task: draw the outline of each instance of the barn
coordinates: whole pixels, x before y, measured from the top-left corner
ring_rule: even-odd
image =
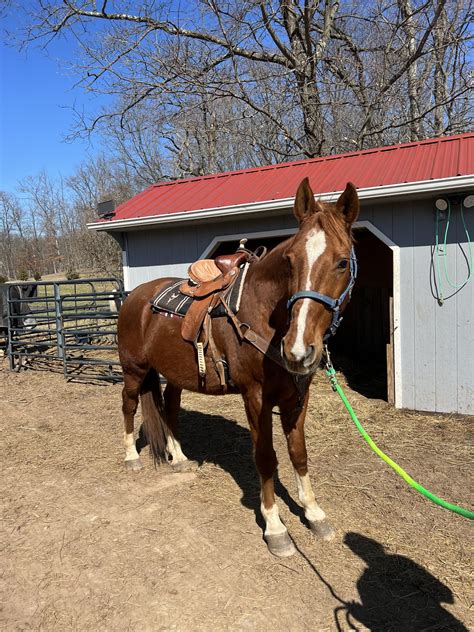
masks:
[[[340,329],[331,344],[353,362],[382,371],[386,386],[386,398],[397,407],[434,412],[474,414],[474,281],[472,277],[474,221],[474,133],[470,133],[294,162],[161,183],[152,186],[90,225],[90,229],[109,232],[122,246],[124,282],[128,291],[146,280],[166,276],[186,277],[187,266],[194,260],[234,251],[242,237],[248,238],[249,247],[263,244],[270,248],[296,231],[296,222],[291,211],[297,186],[307,176],[319,200],[333,201],[350,180],[357,186],[361,204],[361,213],[355,229],[356,247],[360,271],[353,297]]]

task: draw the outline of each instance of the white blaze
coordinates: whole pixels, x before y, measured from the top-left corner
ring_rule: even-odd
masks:
[[[309,231],[306,241],[305,246],[308,268],[308,272],[306,281],[305,290],[311,290],[311,279],[313,267],[320,256],[324,253],[326,246],[326,237],[324,231],[314,228]],[[294,344],[290,352],[297,361],[301,361],[306,356],[306,347],[304,340],[308,310],[312,299],[300,299],[301,303],[297,321],[297,332]]]

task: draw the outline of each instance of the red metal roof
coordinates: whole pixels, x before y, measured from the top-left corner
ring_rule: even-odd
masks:
[[[320,194],[343,190],[348,180],[352,182],[360,189],[474,174],[474,132],[450,137],[432,139],[338,155],[211,175],[155,184],[151,186],[130,200],[117,207],[113,220],[130,219],[246,204],[293,198],[300,181],[307,176],[315,193]]]

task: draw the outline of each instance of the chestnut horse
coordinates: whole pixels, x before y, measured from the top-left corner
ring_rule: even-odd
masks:
[[[280,517],[275,500],[273,476],[278,464],[272,441],[272,410],[278,407],[291,461],[294,469],[299,499],[312,531],[325,539],[332,539],[334,532],[316,501],[308,473],[304,428],[310,382],[321,360],[325,339],[338,323],[340,313],[349,299],[355,275],[351,228],[358,215],[359,205],[356,188],[349,182],[336,203],[317,202],[306,178],[298,188],[293,209],[300,227],[296,234],[278,245],[264,257],[249,265],[237,318],[270,344],[271,353],[264,353],[237,333],[231,318],[226,316],[212,319],[213,344],[228,363],[230,378],[225,391],[242,394],[253,442],[255,460],[261,483],[261,510],[265,523],[264,537],[270,551],[277,556],[289,556],[296,550]],[[208,370],[204,386],[199,376],[195,347],[181,337],[181,319],[163,317],[152,312],[150,301],[172,279],[166,278],[144,283],[131,292],[120,310],[118,325],[119,354],[124,376],[123,399],[125,460],[128,468],[138,470],[141,466],[134,439],[134,419],[139,399],[142,403],[143,427],[155,458],[164,458],[178,469],[186,466],[186,457],[181,450],[178,431],[178,417],[182,389],[214,395],[223,394],[223,389],[208,346],[206,353]],[[166,378],[166,386],[162,397],[159,374]]]

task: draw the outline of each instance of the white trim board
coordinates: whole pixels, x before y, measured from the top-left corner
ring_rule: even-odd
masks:
[[[221,220],[223,215],[227,218],[232,216],[252,214],[258,212],[274,212],[292,208],[294,201],[294,197],[282,199],[234,205],[167,214],[127,219],[102,221],[87,224],[87,229],[102,231],[110,231],[146,227],[152,225],[176,223],[216,218]],[[432,194],[436,193],[445,194],[455,191],[468,190],[474,188],[474,175],[468,175],[434,180],[430,180],[358,189],[359,200],[373,200],[394,198],[412,195]],[[328,202],[334,201],[343,191],[336,191],[315,196],[318,200]]]
[[[220,235],[213,238],[209,244],[199,257],[201,259],[207,258],[219,244],[231,241],[239,242],[242,238],[253,239],[283,236],[281,237],[286,237],[296,233],[298,228],[296,228],[270,230],[266,231],[248,232],[233,234]]]

